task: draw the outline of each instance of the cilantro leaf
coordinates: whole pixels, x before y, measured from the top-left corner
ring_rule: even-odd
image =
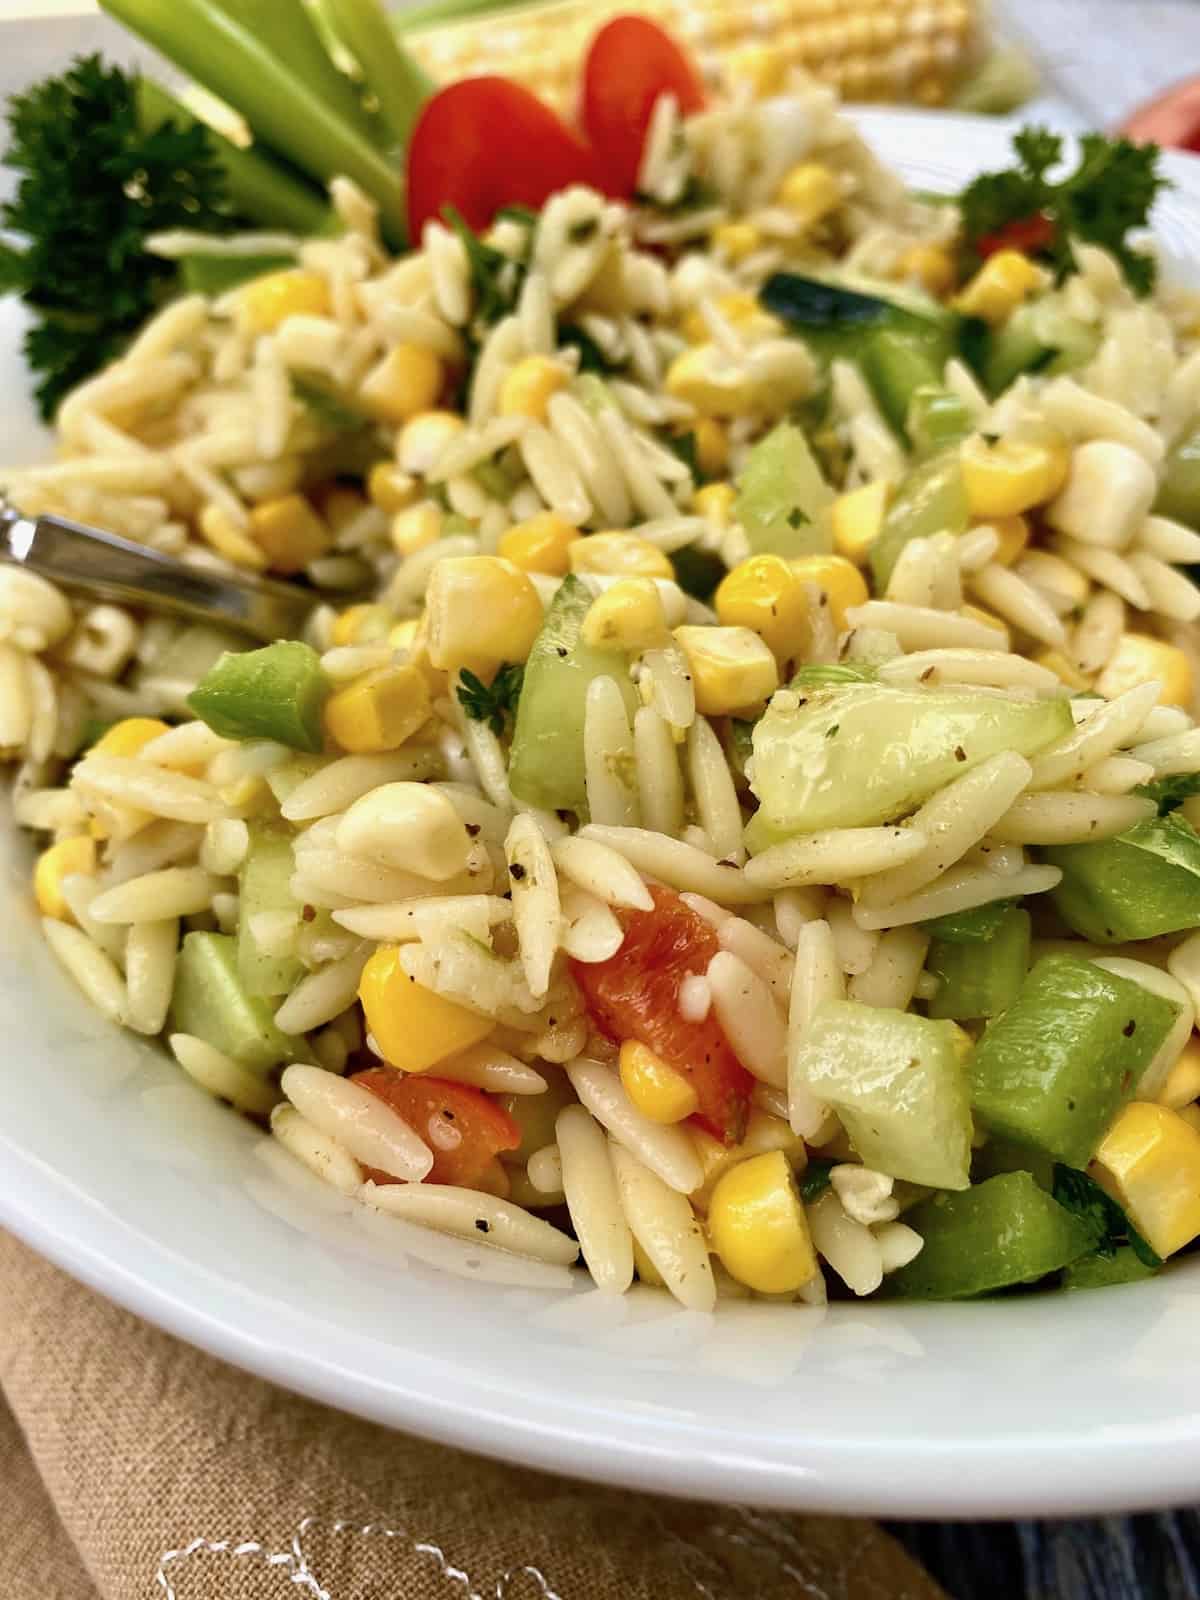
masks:
[[[693,210],[703,210],[720,203],[720,194],[712,184],[695,174],[690,174],[678,196],[672,201],[664,202],[642,191],[636,191],[633,197],[637,204],[653,209],[664,215],[681,215]]]
[[[1185,773],[1162,778],[1137,788],[1136,793],[1152,799],[1158,804],[1160,817],[1177,809],[1187,799],[1200,793],[1200,773]]]
[[[465,669],[461,669],[457,696],[467,716],[473,720],[486,723],[497,736],[503,735],[508,719],[515,716],[522,686],[524,669],[521,664],[503,664],[489,687],[473,673]]]
[[[516,260],[485,242],[469,225],[458,210],[449,204],[443,207],[443,217],[462,242],[467,258],[469,274],[476,305],[474,322],[476,326],[490,327],[507,315],[516,305],[527,269],[526,260]]]
[[[1084,1172],[1056,1163],[1054,1168],[1052,1192],[1054,1199],[1067,1210],[1089,1222],[1096,1233],[1095,1253],[1105,1258],[1114,1256],[1119,1245],[1127,1243],[1144,1265],[1154,1268],[1162,1265],[1161,1258],[1131,1225],[1124,1211],[1107,1193]]]
[[[816,1158],[810,1159],[804,1171],[799,1178],[799,1186],[802,1199],[807,1203],[815,1201],[831,1184],[830,1174],[835,1163],[827,1159]]]

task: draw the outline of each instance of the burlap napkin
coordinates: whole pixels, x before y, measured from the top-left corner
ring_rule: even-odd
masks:
[[[0,1437],[0,1595],[7,1600],[275,1600],[298,1594],[317,1600],[771,1600],[937,1600],[942,1592],[887,1536],[869,1522],[783,1516],[635,1496],[486,1462],[353,1420],[254,1380],[171,1339],[76,1284],[5,1234],[0,1235]]]

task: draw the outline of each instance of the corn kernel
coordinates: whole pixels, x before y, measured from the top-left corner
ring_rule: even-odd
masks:
[[[1035,653],[1033,660],[1050,671],[1067,687],[1078,694],[1091,689],[1091,680],[1079,671],[1078,667],[1061,651],[1053,648],[1045,648]]]
[[[341,611],[334,620],[331,632],[332,644],[339,647],[379,642],[388,636],[391,620],[390,615],[383,605],[365,603],[353,605]]]
[[[258,571],[264,570],[268,563],[266,554],[247,533],[236,525],[222,508],[213,503],[202,507],[197,523],[200,534],[208,545],[225,559],[234,564]]]
[[[406,1072],[423,1072],[452,1055],[480,1042],[493,1030],[494,1022],[412,981],[400,965],[398,946],[382,945],[375,950],[363,969],[358,990],[368,1029],[387,1062]]]
[[[730,482],[719,482],[705,485],[695,490],[692,500],[692,510],[721,529],[728,527],[732,519],[738,493]]]
[[[843,191],[836,174],[820,162],[805,162],[793,167],[783,178],[776,195],[776,203],[790,211],[805,229],[809,229],[839,208],[843,200]]]
[[[999,545],[992,560],[1003,566],[1012,566],[1026,550],[1031,538],[1031,530],[1026,517],[1019,515],[995,518],[990,525],[999,537]]]
[[[1200,1132],[1167,1106],[1133,1101],[1119,1113],[1097,1150],[1091,1170],[1094,1177],[1125,1210],[1135,1228],[1161,1257],[1169,1257],[1200,1234]]]
[[[1026,256],[1015,250],[999,250],[992,255],[954,298],[953,305],[962,315],[980,318],[993,325],[1004,322],[1023,300],[1043,283],[1046,274]]]
[[[718,419],[707,417],[698,418],[691,431],[694,442],[696,465],[700,475],[706,478],[715,478],[727,469],[729,461],[729,443],[727,429]]]
[[[731,221],[719,225],[712,230],[711,241],[714,249],[734,264],[740,263],[762,247],[762,235],[755,225],[746,221]]]
[[[925,244],[911,246],[903,252],[896,262],[891,276],[903,280],[914,281],[930,295],[940,300],[955,286],[956,272],[954,261],[949,251],[941,246]]]
[[[435,405],[443,386],[445,374],[442,362],[434,352],[425,347],[411,344],[400,344],[393,348],[367,375],[359,387],[359,398],[370,414],[385,423],[399,424],[429,410]]]
[[[740,1282],[760,1293],[789,1293],[803,1286],[819,1270],[805,1214],[788,1160],[782,1151],[772,1151],[744,1160],[718,1180],[709,1206],[708,1225],[710,1241],[727,1271]]]
[[[892,486],[886,479],[880,479],[839,495],[833,502],[831,509],[831,528],[835,548],[840,555],[860,566],[866,563],[870,548],[882,530]]]
[[[984,521],[1012,517],[1047,502],[1057,494],[1066,481],[1070,465],[1069,453],[1064,446],[1006,439],[991,443],[982,435],[974,434],[963,443],[960,452],[964,491],[971,517]]]
[[[467,426],[464,419],[456,413],[446,410],[426,410],[408,420],[400,432],[396,452],[398,464],[404,473],[421,477],[427,475],[447,448]]]
[[[715,303],[717,311],[742,334],[751,338],[780,335],[783,324],[763,308],[755,296],[745,291],[735,291],[718,297]],[[681,319],[680,330],[690,344],[703,344],[711,339],[712,331],[702,310],[694,307]]]
[[[533,355],[520,360],[508,373],[501,384],[498,397],[498,411],[501,416],[525,416],[540,421],[544,420],[548,404],[553,395],[566,385],[567,375],[560,363],[544,355]]]
[[[772,694],[778,686],[778,670],[774,655],[759,635],[744,627],[684,626],[675,629],[674,636],[688,658],[697,709],[702,715],[715,716],[730,714],[758,705]]]
[[[237,295],[237,307],[240,318],[249,331],[258,334],[274,331],[286,318],[297,315],[326,316],[331,306],[329,287],[323,276],[307,269],[287,269],[265,275],[248,283]]]
[[[66,877],[77,874],[94,875],[96,868],[96,846],[93,837],[82,835],[62,840],[46,849],[38,856],[34,872],[34,893],[40,911],[45,916],[64,921],[74,921],[73,916],[62,892],[62,883]]]
[[[848,609],[864,604],[869,598],[869,590],[860,570],[846,557],[834,554],[814,554],[790,562],[791,568],[801,584],[813,584],[826,598],[835,628],[841,631],[847,626],[846,613]]]
[[[398,748],[426,721],[431,711],[431,698],[427,681],[412,663],[399,663],[379,668],[356,679],[329,696],[324,709],[324,725],[328,736],[346,751],[355,754],[380,753]]]
[[[169,731],[168,724],[160,719],[147,717],[131,717],[120,720],[108,728],[92,748],[90,753],[124,757],[135,757],[152,740]]]
[[[424,500],[400,511],[393,517],[390,528],[390,537],[394,550],[403,557],[409,557],[433,544],[441,537],[443,525],[443,511],[433,500]]]
[[[666,1124],[679,1122],[694,1113],[698,1105],[698,1095],[691,1081],[642,1043],[631,1040],[622,1044],[619,1056],[619,1069],[621,1081],[635,1108],[652,1121]]]
[[[329,549],[331,538],[329,530],[304,496],[292,494],[282,498],[263,502],[250,511],[250,533],[266,556],[268,564],[276,573],[291,574],[299,572]]]
[[[753,408],[758,396],[758,384],[744,366],[734,362],[715,344],[708,343],[690,347],[677,356],[667,371],[665,385],[667,392],[673,397],[693,405],[704,416],[734,418]]]
[[[435,566],[426,596],[429,658],[436,669],[450,672],[465,666],[482,675],[491,675],[503,663],[524,662],[543,621],[543,607],[536,588],[526,574],[512,564],[492,555],[443,559]]]
[[[808,640],[808,602],[801,582],[789,562],[776,554],[764,553],[750,557],[731,570],[717,588],[714,604],[719,620],[723,625],[750,628],[763,639],[780,663],[798,660]]]
[[[371,468],[367,480],[368,493],[371,501],[388,515],[393,515],[412,504],[418,493],[418,486],[413,477],[391,462],[379,461]]]
[[[667,632],[667,622],[662,600],[655,582],[647,577],[620,578],[594,600],[585,616],[582,631],[584,642],[595,648],[616,648],[636,653],[651,649],[664,642]]]
[[[1180,1055],[1172,1067],[1157,1097],[1158,1102],[1174,1110],[1179,1110],[1200,1098],[1200,1038],[1194,1032],[1189,1038]]]
[[[335,483],[319,493],[316,498],[319,515],[334,535],[338,534],[366,509],[368,503],[366,498],[359,490],[348,485]]]
[[[672,579],[675,572],[667,555],[648,540],[632,533],[609,531],[578,539],[569,548],[570,567],[573,572],[615,576],[638,576]]]
[[[723,72],[732,85],[745,87],[756,100],[773,95],[785,87],[787,73],[787,58],[783,51],[764,43],[749,43],[729,52],[724,61]]]
[[[1159,703],[1187,708],[1192,704],[1195,688],[1192,666],[1185,652],[1180,648],[1148,635],[1127,631],[1122,636],[1110,660],[1095,682],[1096,691],[1107,699],[1112,699],[1137,685],[1157,680],[1162,684]]]
[[[579,536],[578,530],[558,513],[546,511],[515,525],[502,536],[498,545],[498,554],[524,571],[557,577],[566,575],[570,568],[569,551]]]

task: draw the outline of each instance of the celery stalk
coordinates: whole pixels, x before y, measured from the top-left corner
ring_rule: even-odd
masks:
[[[210,143],[225,175],[229,193],[237,214],[266,227],[283,229],[307,236],[327,229],[331,214],[323,196],[308,182],[257,150],[241,148],[205,124]],[[139,118],[144,129],[151,131],[169,120],[181,126],[201,120],[155,81],[142,77],[138,83]]]
[[[269,44],[239,18],[226,13],[212,0],[102,0],[106,10],[242,114],[264,143],[322,182],[342,173],[356,181],[379,205],[384,228],[395,244],[404,241],[404,226],[400,179],[385,156],[326,97],[323,84],[306,79],[280,58]]]
[[[322,11],[336,37],[358,65],[364,82],[377,104],[382,121],[398,145],[407,144],[423,103],[433,91],[435,85],[412,56],[399,45],[378,0],[321,0]]]
[[[405,7],[390,19],[393,28],[400,36],[429,28],[461,21],[480,15],[509,10],[528,4],[530,0],[431,0],[428,4]]]

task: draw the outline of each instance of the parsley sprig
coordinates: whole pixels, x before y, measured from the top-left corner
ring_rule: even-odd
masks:
[[[503,735],[509,717],[515,717],[522,686],[524,667],[519,664],[503,664],[489,687],[478,676],[466,669],[460,670],[457,696],[467,716],[472,720],[486,723],[497,736]]]

